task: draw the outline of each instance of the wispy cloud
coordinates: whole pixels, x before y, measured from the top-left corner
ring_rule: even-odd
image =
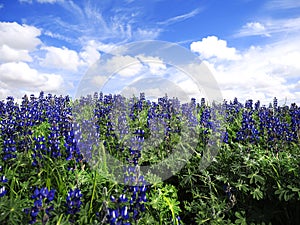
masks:
[[[168,25],[178,22],[183,21],[185,20],[193,17],[200,13],[203,9],[198,8],[188,13],[176,16],[168,19],[164,21],[158,22],[159,25]]]
[[[74,15],[75,15],[80,18],[83,18],[84,16],[84,10],[80,7],[74,2],[70,0],[71,1],[63,1],[59,2],[64,8]]]
[[[143,11],[139,9],[140,5],[124,8],[121,1],[115,2],[116,6],[106,2],[84,1],[80,2],[69,0],[18,0],[22,4],[37,4],[56,3],[57,11],[49,15],[45,14],[37,17],[27,17],[25,23],[30,25],[21,25],[17,23],[0,23],[0,99],[13,93],[17,93],[15,89],[19,89],[18,96],[25,91],[39,90],[56,91],[60,92],[68,90],[71,93],[83,74],[87,71],[88,67],[94,64],[100,58],[102,54],[108,52],[117,45],[131,41],[150,39],[155,39],[160,34],[161,30],[155,26],[144,24],[142,19]],[[22,74],[22,77],[18,77],[18,73]],[[26,74],[31,77],[25,77]]]
[[[34,0],[38,3],[43,3],[41,4],[46,3],[51,3],[52,4],[58,2],[62,2],[65,0]],[[28,3],[32,4],[33,2],[33,0],[19,0],[20,3]]]
[[[267,2],[266,7],[267,9],[272,10],[283,10],[296,8],[300,8],[300,1],[298,0],[271,0]]]
[[[64,35],[58,33],[54,33],[50,31],[45,30],[44,32],[43,30],[43,35],[45,35],[49,37],[64,41],[72,43],[70,42],[73,42],[74,44],[75,40],[76,39],[69,37],[68,37]]]
[[[54,3],[64,1],[62,0],[37,0],[37,2],[42,3],[49,3],[53,4]]]
[[[297,18],[279,19],[274,19],[261,22],[250,22],[244,25],[235,35],[236,37],[255,36],[269,36],[269,38],[272,34],[289,33],[300,33],[300,17],[295,17]]]
[[[267,31],[265,25],[259,22],[250,22],[245,25],[244,25],[240,31],[239,36],[252,36],[259,35],[266,36],[270,36],[270,35]]]
[[[34,2],[31,0],[19,0],[20,3],[27,3],[32,4]]]
[[[53,38],[57,38],[61,40],[68,41],[64,36],[70,37],[78,40],[76,41],[96,40],[102,42],[109,42],[122,43],[132,41],[147,39],[156,39],[162,30],[157,27],[150,27],[144,24],[141,27],[142,21],[142,15],[135,13],[140,11],[138,7],[136,6],[132,8],[127,8],[116,11],[116,7],[111,7],[104,4],[105,6],[100,5],[93,2],[84,2],[83,5],[71,0],[69,1],[58,1],[58,3],[72,19],[70,20],[64,20],[64,18],[52,15],[40,19],[39,24],[34,24],[37,26],[43,26],[44,34]]]

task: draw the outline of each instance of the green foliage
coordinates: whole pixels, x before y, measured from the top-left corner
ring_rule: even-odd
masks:
[[[149,212],[153,215],[150,216],[154,218],[159,218],[159,223],[157,224],[172,224],[171,221],[177,221],[173,223],[178,224],[176,217],[181,211],[180,207],[179,206],[180,202],[178,201],[177,192],[176,188],[172,185],[165,185],[161,183],[159,183],[152,187],[149,197],[150,202],[147,204],[149,208]]]
[[[181,150],[181,157],[185,152],[193,153],[191,157],[177,174],[164,181],[152,173],[143,174],[147,180],[152,184],[147,194],[146,211],[138,220],[137,224],[236,224],[244,225],[249,224],[284,224],[291,225],[300,223],[299,213],[300,209],[300,141],[286,143],[276,140],[269,142],[267,130],[263,130],[264,135],[259,142],[254,144],[248,141],[236,141],[237,133],[241,128],[243,112],[249,110],[243,108],[238,112],[230,111],[224,126],[228,134],[228,143],[218,142],[216,146],[218,154],[212,154],[209,150],[204,133],[208,131],[208,137],[215,136],[211,129],[198,126],[199,136],[189,142],[185,142],[189,137],[184,131],[186,123],[182,118],[174,116],[167,120],[171,127],[180,129],[182,133],[171,133],[163,140],[154,140],[153,145],[144,146],[140,160],[140,165],[153,165],[166,159],[167,168],[176,169],[179,159],[171,155],[174,148]],[[59,137],[62,156],[53,159],[49,153],[38,159],[38,166],[32,166],[34,147],[37,137],[44,137],[47,142],[52,125],[46,120],[30,128],[32,132],[25,137],[21,135],[18,140],[29,139],[33,141],[28,150],[18,149],[15,159],[7,161],[0,160],[0,164],[3,168],[0,175],[5,175],[9,182],[0,184],[8,190],[6,195],[0,198],[0,224],[28,224],[30,217],[24,213],[24,209],[29,208],[33,205],[34,201],[31,196],[36,187],[45,187],[56,190],[52,217],[47,224],[101,224],[101,216],[105,215],[107,206],[114,206],[109,197],[113,195],[118,196],[124,189],[124,185],[118,183],[114,173],[118,168],[111,167],[109,155],[123,162],[130,154],[125,144],[130,138],[129,134],[121,140],[116,136],[104,134],[108,132],[115,133],[107,128],[108,121],[117,123],[116,118],[111,118],[107,115],[96,121],[101,132],[99,145],[92,150],[94,163],[66,159],[66,141],[63,135]],[[68,191],[75,188],[79,188],[83,194],[81,211],[75,216],[76,222],[70,222],[71,216],[67,214],[65,204]],[[150,138],[150,132],[147,126],[147,115],[149,107],[144,101],[142,110],[135,109],[132,114],[137,118],[133,119],[128,116],[130,134],[137,128],[145,130],[145,139]],[[79,122],[93,118],[94,108],[90,105],[85,105],[75,117]],[[291,116],[287,110],[283,110],[279,116],[281,120],[291,123]],[[204,157],[212,158],[209,165],[202,166]],[[0,135],[0,156],[3,151],[3,137]],[[253,118],[255,122],[259,120],[258,112],[253,112]],[[198,112],[197,117],[200,121],[204,106]],[[220,113],[216,116],[221,119],[225,116]],[[71,104],[76,108],[77,101]],[[192,141],[199,143],[193,146]],[[181,221],[176,218],[180,215]],[[157,113],[161,110],[158,106]],[[218,132],[217,137],[222,137]]]

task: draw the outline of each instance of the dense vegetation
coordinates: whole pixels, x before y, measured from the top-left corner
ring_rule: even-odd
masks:
[[[32,96],[24,96],[21,104],[17,104],[11,96],[0,104],[0,224],[181,224],[300,224],[300,108],[295,104],[288,106],[278,106],[276,98],[273,103],[266,107],[248,100],[244,105],[237,101],[209,104],[203,99],[198,103],[194,98],[188,103],[182,104],[176,99],[170,99],[166,96],[152,103],[142,95],[128,99],[119,95],[96,94],[73,101],[68,97],[45,95],[41,93],[39,97]]]

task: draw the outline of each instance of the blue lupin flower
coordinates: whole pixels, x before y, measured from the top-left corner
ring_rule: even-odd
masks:
[[[0,197],[4,197],[2,196],[6,195],[7,191],[5,188],[5,186],[4,186],[0,188]]]
[[[129,211],[127,206],[123,206],[121,209],[121,214],[124,220],[128,220],[129,218]]]
[[[0,178],[0,183],[6,183],[8,181],[7,178],[6,179],[4,175],[3,174]]]
[[[32,224],[34,224],[37,220],[37,215],[38,217],[40,211],[44,210],[48,218],[51,217],[51,210],[52,212],[54,208],[53,205],[50,205],[50,202],[54,200],[55,190],[56,189],[52,189],[49,191],[47,187],[43,187],[41,188],[35,188],[35,189],[31,197],[33,199],[35,199],[34,204],[34,206],[30,208],[24,209],[24,211],[26,214],[30,214],[31,219],[30,219],[29,223]]]
[[[128,199],[125,194],[121,194],[119,198],[119,202],[123,203],[128,201]]]
[[[81,191],[77,188],[73,190],[71,189],[68,193],[68,194],[66,198],[67,214],[69,214],[74,215],[80,211],[80,208],[82,204],[81,199],[82,195]]]

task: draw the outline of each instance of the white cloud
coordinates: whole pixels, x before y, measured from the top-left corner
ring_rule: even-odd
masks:
[[[12,48],[17,49],[34,50],[39,44],[40,46],[41,42],[39,38],[37,38],[41,33],[41,31],[35,27],[26,25],[25,24],[21,25],[15,22],[12,23],[8,22],[0,22],[0,45],[6,44]]]
[[[298,8],[300,7],[300,3],[299,0],[271,0],[267,2],[266,7],[267,9],[276,10],[284,10],[289,9]]]
[[[217,39],[219,38],[215,36],[208,36],[207,38],[203,38],[201,41],[193,42],[190,46],[191,51],[198,53],[199,53],[201,58],[210,58],[215,57],[219,59],[230,60],[236,60],[240,58],[240,56],[235,48],[229,47],[227,46],[227,42],[224,40]]]
[[[124,9],[116,7],[117,8],[105,7],[108,3],[103,3],[102,7],[98,6],[91,1],[87,1],[80,5],[75,1],[69,0],[67,1],[61,1],[61,5],[70,16],[71,20],[65,21],[58,17],[46,17],[41,19],[48,23],[49,19],[53,21],[50,28],[48,30],[48,34],[55,33],[55,36],[61,38],[64,32],[74,33],[81,38],[92,40],[97,40],[103,42],[112,41],[116,43],[118,42],[122,43],[130,41],[155,39],[161,33],[161,29],[156,27],[152,28],[138,25],[143,20],[141,11],[144,7],[136,6]],[[103,8],[109,10],[103,12]],[[63,30],[63,32],[56,31],[58,30]]]
[[[136,57],[121,54],[108,58],[104,64],[101,64],[101,58],[99,62],[100,66],[94,65],[90,68],[87,74],[82,80],[81,88],[79,88],[78,96],[83,95],[82,93],[92,93],[92,90],[101,90],[103,87],[104,92],[115,93],[123,92],[121,93],[138,94],[140,92],[144,92],[148,95],[156,97],[162,97],[166,92],[175,97],[177,92],[179,98],[185,101],[187,100],[186,96],[192,97],[190,96],[200,93],[196,85],[184,72],[173,66],[168,65],[161,59],[157,57],[141,55],[137,55]]]
[[[35,27],[26,25],[21,25],[15,22],[12,23],[8,22],[0,22],[0,62],[26,61],[33,61],[29,53],[29,52],[34,50],[42,43],[38,37],[41,33],[40,30]]]
[[[30,4],[34,1],[32,0],[19,0],[20,3],[28,3]]]
[[[238,31],[235,35],[236,37],[253,36],[266,36],[270,37],[273,33],[274,34],[288,33],[286,32],[299,34],[300,26],[300,17],[295,17],[297,18],[276,19],[271,19],[259,22],[250,22],[243,26],[241,30]]]
[[[21,97],[25,92],[35,91],[49,91],[54,92],[63,90],[64,81],[61,75],[50,73],[43,73],[34,68],[30,67],[26,62],[31,62],[34,60],[30,55],[39,52],[42,41],[38,38],[42,32],[35,27],[26,25],[25,24],[21,25],[15,22],[11,23],[7,22],[1,22],[0,27],[0,98],[6,98],[7,95],[11,95]]]
[[[118,74],[122,77],[131,77],[135,76],[141,72],[143,68],[144,68],[142,64],[138,62],[137,62],[133,64],[131,64],[129,65],[124,68],[123,68],[119,71],[116,73]]]
[[[149,40],[156,39],[158,37],[162,30],[160,29],[145,29],[137,28],[137,30],[131,33],[133,34],[129,36],[134,38],[134,40]]]
[[[131,40],[152,39],[156,38],[160,34],[160,29],[136,26],[141,18],[137,18],[143,13],[137,9],[143,7],[137,6],[125,10],[121,9],[114,13],[104,12],[100,6],[89,1],[79,5],[76,1],[52,0],[19,0],[20,3],[27,3],[31,4],[44,3],[58,3],[68,14],[69,20],[63,20],[53,15],[47,15],[38,18],[41,29],[29,25],[14,23],[0,23],[0,64],[2,68],[7,70],[14,65],[19,72],[22,65],[27,72],[32,74],[37,73],[37,77],[41,78],[42,71],[47,71],[47,73],[62,73],[64,78],[68,81],[76,83],[77,75],[82,75],[86,69],[100,59],[102,54],[111,51],[116,45],[107,43],[125,43]],[[46,36],[56,39],[71,43],[76,46],[81,50],[75,52],[74,48],[58,46],[47,46],[46,43],[42,43],[40,39]],[[122,69],[120,74],[125,79],[133,73],[138,71],[141,66],[135,58],[137,65],[126,69]],[[12,82],[13,78],[6,77],[5,81],[1,81],[3,90],[5,85],[13,89]],[[21,83],[23,83],[27,80],[22,78]],[[25,64],[9,64],[12,62]],[[16,80],[16,86],[21,85]],[[160,69],[156,67],[156,72]],[[7,73],[11,75],[17,73]],[[27,71],[24,65],[27,65]],[[150,67],[155,70],[154,66]],[[68,72],[69,75],[63,74]],[[25,17],[23,21],[27,21]],[[36,78],[36,82],[40,81]],[[32,69],[29,72],[28,68]],[[104,6],[108,4],[104,3]]]
[[[106,69],[108,71],[108,75],[110,73],[115,73],[120,72],[125,69],[131,67],[129,66],[135,65],[135,68],[139,70],[140,69],[143,67],[141,63],[135,58],[127,55],[118,55],[113,57],[107,62],[105,70]],[[136,73],[130,75],[133,76],[138,72],[137,70]],[[125,72],[125,74],[129,74],[127,73]]]
[[[64,1],[62,0],[37,0],[38,3],[54,3]]]
[[[95,85],[100,87],[103,86],[104,82],[105,84],[106,78],[105,76],[97,75],[98,76],[94,76],[91,78],[91,82]]]
[[[43,47],[42,49],[47,51],[45,58],[42,60],[40,64],[47,67],[51,68],[67,70],[72,71],[77,71],[79,66],[85,65],[84,64],[84,63],[80,58],[77,52],[73,50],[71,50],[65,47],[60,48],[54,47],[50,46],[52,47]]]
[[[193,97],[199,99],[204,96],[204,90],[200,90],[200,89],[192,78],[186,72],[188,71],[187,66],[185,67],[178,68],[174,66],[167,65],[163,62],[159,63],[153,63],[155,57],[144,57],[145,61],[143,63],[144,67],[141,74],[130,82],[129,83],[123,82],[125,87],[122,92],[131,95],[134,93],[136,95],[141,92],[145,92],[146,96],[156,99],[159,97],[162,97],[167,93],[169,97],[178,97],[179,101],[185,102],[189,101]],[[191,68],[197,66],[197,71],[201,70],[203,65],[190,65]],[[152,66],[159,67],[159,73],[154,73]]]
[[[243,31],[240,33],[244,33],[245,36],[247,33],[253,35],[261,35],[270,36],[270,34],[266,32],[266,29],[264,25],[258,22],[251,22],[247,23],[247,24],[243,26]]]
[[[43,35],[50,36],[48,37],[54,38],[56,39],[65,41],[71,43],[75,41],[74,39],[65,35],[64,35],[57,33],[52,32],[47,30],[43,30]]]
[[[98,60],[99,60],[101,55],[100,54],[98,50],[92,45],[94,44],[90,44],[90,45],[85,46],[82,52],[79,53],[80,56],[88,65],[92,65],[94,63]]]
[[[167,67],[164,61],[158,57],[154,57],[148,56],[140,55],[136,58],[139,60],[144,63],[144,64],[152,75],[159,76],[163,75],[163,74],[167,73]]]
[[[42,3],[48,3],[52,4],[58,2],[62,2],[65,0],[35,0],[36,2],[44,4]],[[19,0],[20,3],[27,3],[32,4],[33,2],[33,0]]]
[[[300,66],[297,59],[300,57],[300,42],[298,37],[292,40],[290,39],[264,46],[256,47],[251,47],[240,54],[240,59],[235,61],[227,61],[225,62],[221,60],[214,61],[208,58],[204,61],[208,66],[214,75],[225,99],[231,100],[235,97],[243,101],[247,99],[260,100],[267,104],[272,101],[273,97],[277,97],[283,104],[286,98],[290,102],[295,102],[299,103],[299,96],[297,93],[297,85],[293,85],[295,81],[299,84],[300,80]]]
[[[18,50],[11,48],[11,47],[4,44],[5,45],[0,46],[0,62],[6,62],[21,61],[25,61],[29,62],[33,60],[32,59],[30,55],[28,50]]]
[[[104,44],[104,43],[93,40],[89,40],[82,50],[79,54],[79,55],[89,66],[93,64],[98,60],[99,60],[101,56],[101,52],[108,53],[117,46],[113,44]]]
[[[133,77],[138,73],[143,66],[142,66],[138,60],[133,57],[126,55],[117,55],[104,57],[97,62],[99,63],[92,64],[89,68],[86,73],[82,78],[77,89],[76,96],[84,96],[88,93],[92,93],[100,90],[105,87],[109,86],[109,87],[114,89],[118,89],[120,85],[124,85],[124,82]],[[113,80],[114,81],[112,86],[106,83]]]
[[[200,8],[198,8],[188,13],[176,16],[168,19],[164,21],[158,23],[158,24],[163,25],[168,25],[178,22],[183,21],[187,19],[191,18],[197,15],[201,11]]]
[[[30,26],[25,24],[21,25],[15,22],[10,23],[8,22],[0,22],[0,99],[6,98],[7,95],[11,95],[20,97],[25,93],[32,92],[47,91],[55,93],[64,93],[67,86],[64,84],[64,80],[62,76],[51,72],[45,73],[40,71],[42,69],[38,67],[34,61],[38,56],[37,54],[42,54],[41,49],[48,50],[52,49],[52,47],[45,47],[41,48],[42,43],[39,37],[41,34],[41,30],[33,26]],[[72,57],[68,57],[71,66],[74,61]],[[51,54],[43,60],[50,60]],[[53,63],[58,62],[52,57]],[[27,62],[31,62],[30,66]],[[61,60],[60,56],[57,57]]]
[[[22,85],[39,86],[41,85],[46,81],[44,76],[39,76],[38,72],[36,70],[29,67],[28,64],[21,62],[19,63],[12,62],[8,63],[5,63],[0,65],[0,71],[1,81],[9,85],[24,86]]]
[[[111,43],[107,44],[100,42],[92,40],[88,42],[89,44],[90,45],[94,47],[96,47],[94,48],[101,52],[108,53],[112,51],[116,46],[116,44]]]
[[[149,68],[150,72],[154,75],[161,75],[165,73],[167,68],[166,66],[167,65],[161,62],[150,62],[146,64],[150,67]]]
[[[200,91],[199,88],[192,79],[186,78],[188,79],[183,80],[183,81],[178,83],[177,85],[182,88],[183,91],[184,89],[185,94],[189,95],[191,97],[189,98],[194,97],[198,97],[200,93],[201,89]]]
[[[138,96],[140,92],[144,92],[147,97],[153,100],[157,100],[158,98],[162,97],[166,94],[171,98],[176,97],[182,102],[186,102],[190,100],[187,91],[172,81],[168,79],[160,78],[153,78],[149,77],[151,78],[145,78],[137,80],[129,85],[123,88],[120,93],[125,96],[128,97],[132,97],[133,95]]]
[[[64,82],[63,78],[59,75],[55,74],[50,74],[40,73],[36,70],[29,67],[27,63],[21,62],[11,62],[5,63],[0,65],[0,98],[4,98],[8,95],[12,95],[18,97],[24,94],[25,91],[44,91],[55,92],[63,90]]]

